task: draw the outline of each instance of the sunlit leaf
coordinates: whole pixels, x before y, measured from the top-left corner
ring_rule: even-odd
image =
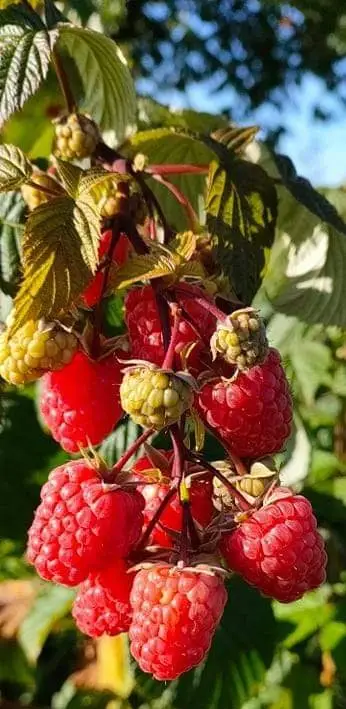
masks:
[[[4,144],[0,146],[0,192],[9,192],[18,188],[31,177],[33,168],[30,162],[20,149],[13,145]]]

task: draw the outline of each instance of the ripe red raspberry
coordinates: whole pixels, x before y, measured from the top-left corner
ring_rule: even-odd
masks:
[[[151,673],[157,680],[172,680],[201,662],[209,649],[213,635],[222,615],[227,598],[227,594],[223,581],[219,576],[205,573],[205,567],[196,567],[195,569],[181,568],[161,564],[149,569],[142,569],[135,578],[130,598],[133,611],[133,618],[129,633],[131,644],[131,652],[144,672]]]
[[[264,594],[283,602],[290,602],[302,597],[304,593],[320,586],[325,579],[326,556],[323,540],[316,528],[317,522],[309,502],[304,496],[291,494],[293,496],[277,499],[257,511],[233,532],[223,537],[221,545],[222,553],[230,568],[240,574],[249,583],[255,586]]]
[[[98,302],[101,296],[104,282],[104,269],[100,269],[96,274],[82,295],[82,299],[87,306],[92,307]],[[109,283],[111,283],[112,275],[112,271],[121,265],[126,261],[130,248],[129,243],[126,236],[123,233],[119,238],[114,250],[113,250],[111,271],[109,277]],[[107,229],[101,236],[98,255],[100,263],[107,254],[110,248],[112,236],[112,231]]]
[[[144,500],[139,492],[130,493],[120,489],[113,489],[101,480],[96,470],[83,460],[69,462],[53,470],[41,492],[41,503],[37,509],[29,533],[27,557],[42,578],[70,586],[78,585],[94,570],[98,570],[115,557],[124,557],[138,540],[142,530]]]
[[[280,451],[290,434],[292,415],[292,405],[288,382],[277,350],[271,349],[264,363],[260,364],[245,372],[241,372],[235,380],[216,379],[206,384],[195,398],[195,405],[202,419],[210,429],[214,429],[230,450],[240,457],[258,458]]]
[[[195,521],[205,528],[210,522],[214,512],[212,497],[213,487],[211,481],[203,478],[192,482],[190,489],[191,512]],[[145,500],[143,533],[170,489],[167,479],[167,471],[162,472],[163,481],[160,481],[160,471],[158,471],[158,480],[156,484],[152,482],[139,488]],[[177,491],[160,516],[160,523],[169,529],[179,533],[182,527],[182,507],[179,501],[179,496]],[[168,548],[173,546],[174,541],[171,535],[157,525],[152,532],[149,544],[158,545]],[[132,479],[143,481],[149,477],[145,475],[145,471],[149,471],[154,468],[148,457],[144,456],[134,464]],[[171,454],[167,452],[167,458],[171,458]]]
[[[115,353],[104,359],[97,361],[91,361],[84,352],[78,351],[70,364],[57,372],[50,372],[43,376],[41,382],[39,406],[42,417],[55,439],[63,449],[70,453],[78,451],[80,447],[86,447],[90,444],[97,445],[111,432],[123,413],[120,404],[119,388],[122,376],[121,370],[123,365],[119,363]]]
[[[132,617],[132,610],[130,604],[130,596],[134,575],[127,572],[127,564],[121,559],[117,559],[100,571],[90,575],[81,585],[73,606],[72,613],[78,627],[83,633],[92,637],[98,637],[104,634],[111,636],[124,632],[128,632]]]
[[[132,356],[141,359],[154,363],[161,367],[164,357],[164,351],[163,338],[159,315],[153,290],[151,286],[146,286],[139,288],[134,288],[128,294],[125,300],[125,317],[130,339]],[[179,329],[180,337],[176,348],[177,356],[174,364],[176,369],[182,369],[183,364],[179,353],[191,343],[196,342],[195,346],[188,357],[188,369],[199,371],[206,368],[204,362],[210,362],[210,356],[208,342],[215,328],[215,317],[190,298],[183,296],[179,296],[179,302],[191,317],[193,321],[197,323],[199,331],[205,336],[205,342],[199,337],[198,332],[185,318],[181,319]],[[196,291],[201,292],[197,287]]]

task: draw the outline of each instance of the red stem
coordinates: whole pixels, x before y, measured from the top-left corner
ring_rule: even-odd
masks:
[[[123,468],[126,464],[137,451],[147,440],[154,432],[154,429],[151,428],[143,432],[140,437],[136,439],[114,466],[110,472],[113,479]]]
[[[145,172],[149,174],[157,175],[161,175],[192,174],[208,174],[209,170],[209,166],[205,165],[181,164],[151,164],[145,168]]]
[[[197,461],[207,470],[214,476],[218,478],[231,493],[234,498],[237,502],[239,507],[242,511],[247,511],[253,508],[252,506],[230,481],[228,481],[226,477],[211,464],[203,459],[202,457],[197,454],[193,453],[192,451],[188,451],[189,458],[195,461]]]
[[[179,428],[178,424],[173,424],[170,429],[170,436],[171,438],[174,456],[174,461],[172,473],[172,477],[178,479],[179,485],[184,477],[184,464],[186,451],[181,432]]]
[[[197,231],[199,228],[199,222],[198,217],[192,206],[190,202],[187,198],[178,187],[167,180],[159,174],[153,174],[153,178],[158,182],[165,186],[174,196],[178,202],[182,205],[186,213],[189,225],[192,231]]]
[[[169,345],[167,350],[165,356],[162,366],[163,369],[172,369],[174,365],[175,351],[176,346],[179,333],[179,327],[181,319],[181,314],[180,310],[176,310],[174,314],[174,322],[171,334]]]

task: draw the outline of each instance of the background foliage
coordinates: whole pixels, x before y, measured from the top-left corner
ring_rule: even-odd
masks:
[[[346,705],[346,404],[345,227],[346,203],[343,190],[318,192],[295,174],[291,161],[270,152],[269,147],[256,142],[247,148],[246,160],[238,161],[226,194],[240,199],[242,214],[249,216],[254,194],[267,189],[264,176],[247,191],[249,168],[258,163],[277,181],[279,209],[274,247],[260,242],[249,287],[268,322],[270,341],[282,352],[295,396],[295,431],[282,460],[282,481],[304,491],[314,505],[327,543],[330,562],[326,586],[296,603],[285,606],[268,601],[237,579],[230,580],[229,602],[216,639],[205,665],[168,687],[152,681],[129,665],[124,638],[88,643],[79,636],[68,615],[74,593],[39,582],[23,562],[26,531],[39,496],[39,488],[50,470],[67,458],[42,429],[35,407],[35,386],[20,392],[8,389],[0,394],[0,705],[64,708],[120,706],[185,709],[343,709]],[[299,79],[304,68],[321,75],[331,88],[341,88],[337,62],[343,47],[342,5],[337,2],[312,8],[302,0],[297,11],[277,3],[191,2],[146,3],[98,2],[74,0],[61,9],[78,14],[82,23],[101,21],[124,49],[136,78],[150,77],[158,88],[169,82],[181,89],[201,75],[231,82],[239,93],[246,96],[244,110],[269,98],[282,102],[287,78]],[[114,72],[106,87],[111,93],[109,103],[98,116],[100,94],[90,89],[91,84],[104,92],[100,79],[108,56],[106,38],[95,53],[95,45],[67,32],[61,41],[70,60],[74,87],[113,145],[120,144],[129,155],[141,151],[153,162],[188,162],[202,165],[216,159],[214,178],[220,170],[214,145],[196,139],[196,133],[209,133],[228,124],[223,118],[185,111],[173,114],[147,98],[136,105],[126,68]],[[33,158],[50,156],[52,134],[49,121],[63,105],[55,78],[49,73],[37,93],[4,126],[2,140],[16,143]],[[0,319],[5,320],[19,275],[22,230],[18,227],[24,207],[21,198],[11,192],[0,199]],[[111,464],[138,434],[136,428],[125,423],[101,446],[104,455]],[[184,176],[176,182],[200,214],[205,178]],[[177,228],[184,227],[184,211],[160,185],[155,188],[166,213]],[[121,331],[121,298],[108,300],[106,311],[110,335]],[[209,200],[208,218],[227,222],[225,211],[233,200]],[[248,217],[245,231],[238,230],[240,244],[253,238],[253,223]],[[212,45],[202,34],[198,17],[215,29]],[[220,456],[208,441],[210,460]],[[143,132],[131,138],[135,122]],[[128,99],[120,111],[124,90]],[[260,273],[266,275],[259,289]],[[88,59],[88,77],[83,70]],[[220,183],[215,179],[217,197]]]

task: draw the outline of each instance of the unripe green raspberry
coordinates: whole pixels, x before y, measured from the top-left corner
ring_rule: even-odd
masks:
[[[69,161],[69,160],[82,159],[92,155],[100,138],[99,130],[95,122],[86,115],[73,113],[55,122],[54,154],[59,158]]]
[[[77,348],[77,339],[75,335],[67,332],[53,323],[49,325],[42,320],[29,320],[10,337],[8,330],[0,334],[0,376],[9,383],[16,385],[21,385],[39,378],[47,371],[60,369],[70,362]]]
[[[191,405],[192,401],[192,392],[190,386],[177,375],[147,366],[140,366],[128,370],[125,374],[120,389],[121,407],[129,414],[134,422],[148,428],[152,427],[159,430],[176,422]]]
[[[236,365],[239,370],[245,370],[263,362],[267,356],[268,350],[268,344],[264,325],[259,315],[254,308],[249,307],[235,311],[221,322],[217,322],[217,328],[211,339],[211,347],[214,359],[218,352],[229,364]]]
[[[24,184],[21,188],[22,195],[30,211],[32,211],[42,204],[46,203],[54,197],[54,196],[42,191],[38,188]],[[56,193],[62,192],[62,189],[59,183],[55,179],[44,172],[36,168],[35,167],[32,176],[32,181]]]
[[[269,457],[255,462],[251,465],[248,475],[238,476],[229,461],[218,461],[213,463],[213,466],[219,470],[238,490],[243,492],[252,497],[256,498],[262,495],[278,475],[273,459]],[[213,499],[214,505],[219,511],[224,507],[228,508],[232,507],[234,501],[231,490],[224,485],[218,478],[214,477],[213,482]]]

